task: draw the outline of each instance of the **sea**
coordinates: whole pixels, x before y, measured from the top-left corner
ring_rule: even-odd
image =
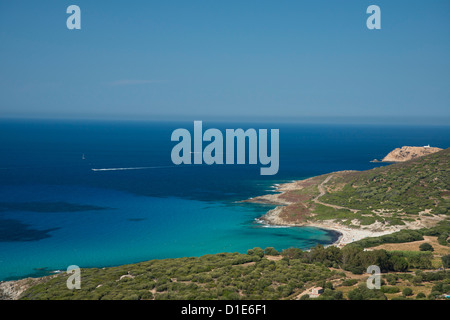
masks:
[[[154,259],[172,258],[229,252],[245,253],[248,249],[272,247],[278,250],[294,247],[306,250],[318,244],[327,245],[337,240],[339,233],[312,227],[280,227],[261,224],[258,219],[275,206],[241,202],[249,198],[275,192],[278,184],[340,170],[366,170],[387,164],[369,162],[374,159],[380,159],[393,149],[404,145],[415,146],[429,145],[444,148],[450,147],[450,126],[301,124],[277,123],[202,122],[204,129],[217,128],[223,132],[227,129],[279,129],[279,172],[272,176],[260,176],[260,165],[173,165],[170,152],[176,143],[171,141],[171,133],[178,128],[186,128],[193,134],[193,122],[185,121],[173,122],[67,120],[35,120],[3,119],[0,123],[0,281],[42,276],[66,270],[71,265],[99,268],[139,262]]]

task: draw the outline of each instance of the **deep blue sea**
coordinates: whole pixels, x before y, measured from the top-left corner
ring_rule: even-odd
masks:
[[[285,124],[267,123],[203,123],[203,128],[233,129],[237,128],[280,129],[280,169],[276,176],[260,176],[260,165],[207,165],[173,166],[170,155],[174,143],[170,139],[172,131],[178,128],[185,128],[193,132],[193,122],[142,122],[27,120],[0,120],[0,280],[46,275],[55,270],[65,270],[70,264],[85,267],[104,267],[137,262],[157,258],[172,258],[224,252],[244,252],[253,247],[274,247],[279,250],[291,247],[307,249],[319,243],[328,244],[337,239],[335,233],[315,228],[281,228],[264,226],[254,221],[274,206],[239,203],[244,199],[272,192],[275,184],[339,170],[364,170],[382,165],[369,162],[375,158],[380,159],[394,148],[406,145],[430,145],[443,148],[450,147],[450,127],[439,127]],[[121,170],[91,170],[116,168]]]

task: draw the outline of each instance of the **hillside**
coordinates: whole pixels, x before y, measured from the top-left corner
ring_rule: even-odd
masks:
[[[405,228],[416,229],[433,226],[440,221],[446,219],[450,216],[450,169],[449,165],[450,155],[450,148],[436,153],[409,161],[376,168],[365,171],[345,171],[332,173],[280,186],[280,194],[261,196],[246,201],[253,202],[268,202],[282,205],[271,211],[264,218],[268,223],[294,225],[316,225],[340,230],[339,226],[352,228],[355,234],[357,229],[375,232],[391,233]],[[372,235],[361,233],[360,238]]]
[[[233,253],[224,253],[186,258],[155,260],[109,268],[86,268],[81,270],[81,290],[69,290],[66,285],[69,275],[62,273],[38,279],[25,279],[14,282],[3,283],[3,287],[9,288],[8,292],[3,292],[4,298],[18,298],[28,300],[80,299],[97,300],[163,300],[174,299],[178,300],[221,299],[230,300],[267,299],[286,300],[309,299],[312,288],[319,286],[325,289],[318,299],[335,300],[359,300],[374,299],[381,300],[402,298],[402,292],[407,288],[412,291],[408,298],[421,299],[442,299],[442,294],[450,293],[450,273],[438,269],[443,266],[450,267],[450,244],[436,240],[450,234],[450,222],[441,222],[434,228],[417,230],[413,232],[406,230],[381,238],[373,238],[368,242],[352,244],[341,249],[333,246],[325,248],[319,245],[306,252],[293,247],[279,252],[272,248],[256,248],[248,250],[247,254]],[[374,264],[379,265],[383,274],[383,287],[379,290],[370,290],[366,288],[367,267]],[[392,251],[375,248],[367,250],[362,248],[409,242],[409,251]],[[417,248],[424,242],[432,243],[440,252],[421,251]],[[0,299],[2,295],[2,285],[0,285]],[[21,292],[14,295],[13,289]]]
[[[38,279],[27,279],[0,283],[0,299],[133,299],[137,300],[184,299],[308,299],[311,288],[318,286],[324,287],[325,291],[318,299],[348,300],[384,299],[443,299],[443,294],[450,294],[450,274],[441,268],[450,268],[450,172],[449,168],[450,148],[436,153],[409,161],[363,171],[341,171],[281,185],[278,193],[249,199],[249,202],[274,203],[280,205],[262,218],[269,223],[296,225],[311,225],[351,231],[348,241],[326,248],[319,245],[308,251],[292,248],[278,252],[273,248],[253,248],[245,254],[235,253],[223,253],[187,258],[156,260],[109,268],[83,268],[81,290],[69,290],[66,286],[68,274],[62,273]],[[370,290],[366,288],[367,267],[374,264],[380,266],[384,283],[380,290]],[[432,249],[422,250],[423,243],[430,245]]]

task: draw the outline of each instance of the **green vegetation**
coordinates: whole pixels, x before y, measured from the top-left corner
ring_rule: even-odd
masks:
[[[350,245],[353,246],[357,246],[363,248],[368,248],[378,246],[387,243],[401,243],[417,241],[424,240],[423,236],[438,236],[445,235],[450,233],[450,221],[446,220],[441,221],[434,227],[427,229],[426,228],[417,230],[402,230],[398,232],[378,237],[369,237],[355,242]]]
[[[365,284],[361,284],[357,288],[353,290],[348,293],[348,298],[351,300],[387,300],[387,298],[384,293],[379,290],[369,290]]]
[[[426,298],[426,296],[423,292],[419,292],[416,296],[416,299],[422,299]]]
[[[354,219],[359,218],[362,216],[360,214],[354,213],[349,210],[343,209],[336,209],[326,206],[319,204],[317,204],[314,211],[315,215],[315,219],[320,220],[340,219],[341,220],[350,220]]]
[[[355,279],[346,279],[348,280],[344,280],[341,285],[344,286],[352,286],[356,284],[357,283],[359,282]]]
[[[304,289],[306,285],[313,285],[338,276],[336,271],[332,271],[320,264],[305,264],[296,259],[284,259],[276,261],[269,260],[264,256],[264,252],[261,248],[250,249],[248,254],[230,253],[222,253],[214,255],[208,255],[197,258],[187,258],[156,260],[135,264],[103,269],[82,269],[82,285],[80,290],[68,290],[66,286],[67,275],[61,274],[43,283],[34,286],[25,292],[22,299],[134,299],[185,299],[189,300],[202,299],[284,299]]]
[[[325,247],[319,245],[306,252],[296,248],[282,250],[281,256],[267,255],[266,252],[280,254],[273,248],[256,248],[248,250],[247,254],[225,253],[188,258],[153,260],[136,264],[100,269],[82,269],[82,283],[81,290],[68,290],[66,286],[67,274],[59,274],[31,287],[23,294],[22,299],[91,299],[98,300],[131,299],[135,300],[150,299],[175,299],[179,300],[212,299],[293,299],[306,289],[315,286],[323,286],[324,292],[318,299],[336,300],[345,299],[386,299],[385,294],[400,293],[397,282],[405,281],[418,286],[426,282],[435,282],[433,300],[449,289],[450,274],[442,271],[430,272],[403,273],[410,270],[413,259],[424,259],[429,262],[431,252],[388,251],[382,250],[365,251],[359,246],[347,246],[341,249],[333,246]],[[369,265],[377,265],[385,275],[383,282],[387,281],[390,286],[383,285],[381,290],[370,290],[364,287],[365,283],[354,279],[346,279],[345,273],[338,270],[349,271],[355,274],[365,274]],[[358,287],[348,292],[345,297],[339,287],[351,287],[359,283]],[[331,282],[342,279],[338,287]],[[301,299],[312,299],[307,295]]]
[[[265,255],[276,256],[280,255],[280,253],[272,247],[269,247],[265,249],[264,252]]]
[[[392,213],[404,212],[408,215],[417,215],[426,209],[431,210],[431,214],[450,215],[449,185],[450,179],[449,162],[450,148],[434,154],[403,163],[399,163],[366,171],[350,173],[334,179],[332,186],[341,185],[337,190],[326,194],[320,199],[323,202],[348,208],[364,210],[384,209]]]
[[[398,287],[394,286],[383,286],[380,288],[381,292],[386,293],[396,293],[400,292],[400,289]]]
[[[320,199],[320,204],[301,198],[296,199],[308,205],[310,214],[309,220],[335,220],[344,225],[354,228],[371,225],[377,222],[389,226],[403,226],[407,222],[412,222],[436,215],[443,216],[450,216],[450,172],[447,168],[449,164],[450,148],[437,153],[414,160],[360,172],[349,172],[333,174],[332,179],[325,184],[326,192]],[[440,244],[448,244],[450,233],[440,235],[438,240]],[[286,210],[293,209],[297,204],[293,203]],[[295,201],[294,197],[290,196],[288,200]],[[304,211],[308,211],[305,207],[299,206]],[[320,188],[317,183],[316,189]],[[294,194],[295,190],[289,192]]]
[[[430,252],[434,251],[434,248],[429,243],[424,243],[419,246],[420,251],[432,251]]]
[[[450,282],[448,281],[443,281],[445,282],[436,283],[432,288],[432,290],[429,296],[430,299],[435,299],[439,296],[443,294],[449,294],[450,292]],[[445,279],[448,280],[448,279],[449,278]]]
[[[338,220],[346,226],[357,228],[377,223],[403,226],[405,222],[438,217],[441,221],[433,227],[416,230],[404,230],[378,237],[366,238],[348,245],[343,248],[317,246],[307,251],[292,247],[279,252],[273,247],[248,249],[247,254],[227,253],[186,258],[157,260],[116,267],[82,269],[82,284],[80,290],[69,290],[66,286],[68,275],[64,273],[48,277],[23,292],[22,299],[78,299],[111,300],[117,299],[140,300],[184,299],[189,300],[224,299],[228,300],[247,299],[285,299],[364,300],[411,299],[416,292],[416,299],[442,299],[442,294],[450,294],[450,272],[446,271],[450,266],[450,256],[442,246],[449,246],[450,232],[449,149],[443,151],[415,160],[362,172],[353,172],[337,175],[326,184],[327,192],[319,201],[343,207],[338,209],[313,202],[312,198],[319,195],[318,185],[326,178],[321,176],[308,181],[301,190],[292,190],[283,195],[287,199],[303,201],[301,206],[295,203],[286,207],[285,218],[294,221],[301,219]],[[419,251],[396,250],[392,251],[367,249],[386,244],[397,244],[423,240],[425,236],[437,237],[439,246],[433,241],[434,248],[425,242]],[[372,265],[379,266],[383,274],[381,290],[369,290],[366,285],[367,268]],[[324,292],[316,299],[306,292],[316,286],[324,287]]]
[[[304,252],[299,249],[292,248],[281,252],[284,257],[297,259],[304,263],[320,263],[327,267],[341,268],[344,270],[349,271],[355,274],[361,274],[366,272],[369,265],[378,265],[383,272],[394,271],[398,271],[399,272],[408,270],[408,263],[405,258],[396,254],[392,254],[384,250],[364,251],[362,248],[347,246],[341,249],[332,246],[327,248],[325,248],[319,244],[308,252]]]
[[[393,255],[397,255],[406,259],[407,262],[410,269],[431,269],[432,267],[432,263],[433,255],[429,252],[404,251],[391,251],[389,252]]]
[[[405,297],[413,295],[413,292],[411,288],[407,287],[408,288],[404,288],[402,291],[403,296]]]
[[[443,255],[441,259],[443,263],[443,267],[446,268],[450,268],[450,255]]]

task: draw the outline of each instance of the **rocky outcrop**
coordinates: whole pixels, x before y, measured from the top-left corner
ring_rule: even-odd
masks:
[[[27,285],[26,281],[20,280],[18,281],[12,281],[0,282],[0,300],[15,300],[19,299],[20,295],[30,286],[28,285]]]
[[[402,162],[418,158],[427,155],[443,150],[443,149],[439,148],[426,146],[422,147],[403,146],[402,148],[397,148],[392,151],[382,159],[382,162]]]
[[[0,300],[18,300],[25,291],[32,286],[42,282],[44,282],[56,276],[56,275],[49,276],[38,278],[27,278],[19,280],[11,281],[0,281]]]

